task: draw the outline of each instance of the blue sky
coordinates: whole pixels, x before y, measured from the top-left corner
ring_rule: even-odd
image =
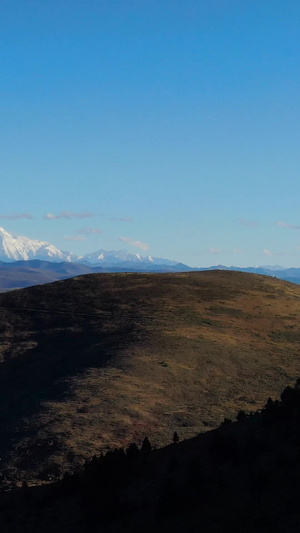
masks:
[[[126,248],[132,252],[175,259],[193,266],[279,264],[283,266],[300,266],[300,150],[300,2],[296,0],[68,0],[1,0],[0,5],[0,118],[1,186],[0,225],[11,232],[50,242],[61,249],[83,254],[100,249]]]

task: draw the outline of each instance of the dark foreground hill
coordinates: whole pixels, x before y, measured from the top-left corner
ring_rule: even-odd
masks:
[[[6,533],[34,532],[39,533],[83,533],[87,532],[102,533],[183,533],[298,533],[300,520],[300,392],[299,379],[295,388],[287,387],[282,394],[280,402],[269,399],[261,411],[248,414],[242,411],[238,413],[236,422],[225,419],[220,428],[181,442],[176,442],[162,449],[152,451],[150,442],[146,438],[141,449],[132,443],[126,451],[119,449],[97,456],[86,462],[83,468],[74,475],[65,475],[62,481],[39,487],[26,487],[0,495],[0,528]]]
[[[0,295],[0,392],[0,467],[2,488],[10,487],[26,479],[31,485],[59,478],[66,469],[75,470],[86,458],[120,446],[126,446],[132,441],[141,442],[145,435],[151,435],[154,445],[168,444],[175,429],[184,439],[217,426],[226,417],[232,417],[239,409],[252,410],[263,407],[266,396],[277,397],[283,388],[294,381],[300,373],[299,338],[300,287],[280,280],[251,274],[216,271],[178,274],[106,274],[90,275]]]

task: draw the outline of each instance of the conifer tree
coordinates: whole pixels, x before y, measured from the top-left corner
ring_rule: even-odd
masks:
[[[176,431],[175,431],[173,435],[173,443],[176,444],[179,442],[179,437]]]

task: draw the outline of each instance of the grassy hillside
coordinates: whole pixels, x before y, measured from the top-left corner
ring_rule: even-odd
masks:
[[[2,486],[9,486],[25,478],[31,483],[52,480],[67,468],[76,468],[85,458],[117,446],[125,446],[132,441],[141,442],[145,435],[151,435],[154,444],[161,445],[169,443],[175,429],[183,439],[215,427],[226,417],[232,417],[239,409],[252,410],[261,408],[268,396],[277,397],[285,386],[294,382],[300,374],[299,344],[300,330],[298,319],[300,308],[300,286],[263,276],[233,272],[214,271],[209,272],[170,274],[99,274],[80,277],[0,295],[1,364],[0,369],[0,417]]]
[[[65,474],[62,481],[38,487],[24,487],[0,494],[0,529],[6,533],[22,533],[26,532],[45,533],[83,533],[90,531],[97,533],[137,533],[141,531],[163,533],[194,533],[199,531],[206,533],[295,533],[299,531],[300,468],[299,464],[300,442],[300,385],[298,380],[294,388],[288,387],[282,392],[281,401],[268,401],[261,411],[247,414],[239,411],[236,422],[225,421],[219,428],[181,442],[171,444],[161,449],[151,450],[151,443],[146,438],[140,450],[134,443],[127,450],[119,449],[93,457],[75,475]]]

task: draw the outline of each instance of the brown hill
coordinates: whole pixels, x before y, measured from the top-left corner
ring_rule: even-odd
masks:
[[[300,286],[262,276],[233,272],[207,272],[176,274],[105,274],[90,275],[0,295],[1,364],[0,369],[0,418],[2,481],[5,486],[23,479],[33,482],[50,479],[96,453],[133,441],[141,441],[147,433],[157,445],[169,442],[174,431],[186,438],[216,426],[226,417],[232,417],[239,409],[252,410],[262,407],[267,396],[277,397],[285,386],[294,382],[300,374],[299,346],[300,332],[298,321],[300,306]]]
[[[180,442],[174,443],[160,449],[152,450],[149,440],[145,439],[140,449],[133,443],[125,450],[121,448],[94,457],[73,475],[65,474],[62,480],[45,485],[30,487],[26,486],[0,494],[0,530],[7,533],[33,532],[38,533],[85,533],[89,531],[96,533],[172,533],[232,533],[298,533],[300,516],[299,500],[300,490],[300,467],[299,462],[300,440],[300,378],[294,388],[286,387],[281,396],[281,401],[269,399],[262,410],[246,414],[242,410],[238,413],[236,422],[224,421],[219,428]]]

